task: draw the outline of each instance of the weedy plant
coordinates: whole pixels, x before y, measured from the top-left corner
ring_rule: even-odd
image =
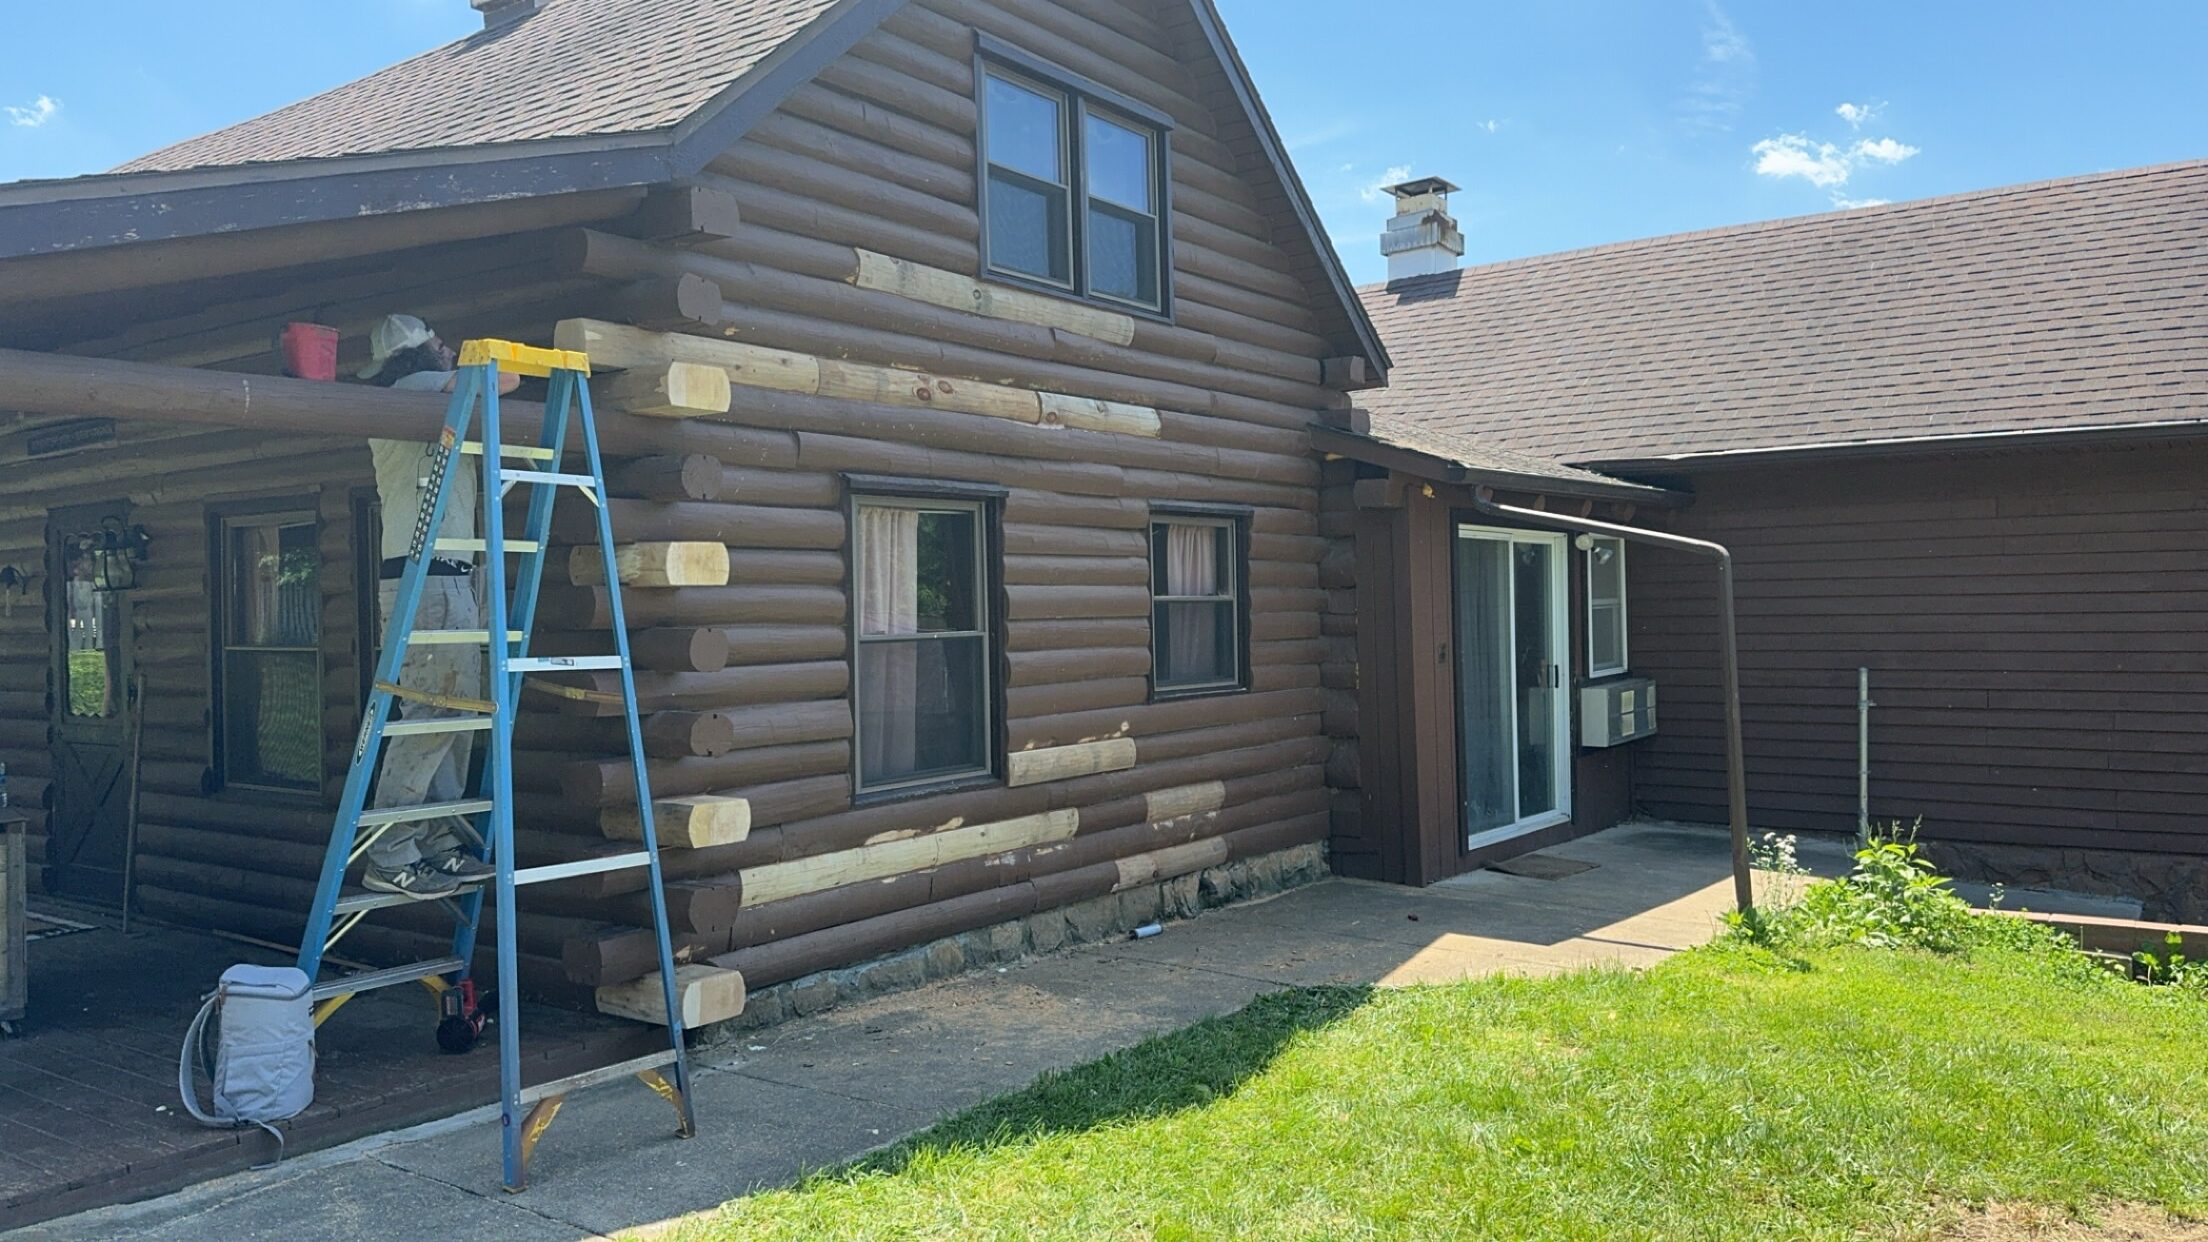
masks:
[[[2159,955],[2145,949],[2133,954],[2136,978],[2151,985],[2174,987],[2208,996],[2208,961],[2189,959],[2183,952],[2184,938],[2174,931],[2165,937],[2165,952]]]

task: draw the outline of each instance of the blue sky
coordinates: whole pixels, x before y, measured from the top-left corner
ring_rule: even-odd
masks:
[[[2195,0],[2127,0],[2122,4],[1857,0],[1843,5],[1781,0],[1570,0],[1472,4],[1422,0],[1218,0],[1340,250],[1360,282],[1381,276],[1375,238],[1389,211],[1376,187],[1394,175],[1444,175],[1466,188],[1455,200],[1473,261],[1495,260],[1651,235],[2208,155],[2208,5]],[[79,174],[305,96],[476,28],[467,0],[201,0],[97,0],[73,5],[12,4],[0,72],[0,180]]]

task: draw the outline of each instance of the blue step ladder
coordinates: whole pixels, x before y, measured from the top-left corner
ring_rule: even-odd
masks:
[[[424,499],[296,964],[313,983],[318,1024],[355,994],[419,982],[443,999],[447,1025],[438,1034],[449,1050],[471,1046],[482,1021],[474,1014],[472,970],[486,886],[496,899],[496,988],[504,1184],[510,1192],[524,1188],[530,1155],[570,1091],[632,1075],[674,1104],[681,1138],[694,1135],[689,1073],[630,652],[584,354],[480,339],[465,343]],[[522,886],[626,869],[647,870],[669,1038],[668,1049],[575,1076],[525,1087],[521,1081],[516,890]],[[515,711],[526,674],[618,669],[643,845],[637,852],[529,868],[516,866],[512,757]],[[346,875],[380,836],[397,824],[445,819],[465,826],[496,876],[440,903],[452,916],[455,928],[449,956],[321,980],[320,971],[333,946],[372,912],[418,901],[349,885]],[[529,651],[557,496],[561,488],[578,489],[593,507],[612,630],[612,655],[532,657]],[[485,732],[491,737],[477,798],[390,809],[366,810],[385,738],[453,731]],[[416,630],[415,623],[433,559],[478,558],[488,616],[484,631]],[[399,683],[407,652],[416,643],[481,644],[489,650],[487,701],[412,691]],[[549,379],[544,424],[534,445],[507,445],[501,440],[500,375],[505,373]],[[458,470],[480,470],[483,539],[439,539]],[[506,538],[503,497],[516,486],[531,488],[522,538]],[[578,422],[589,473],[560,473],[571,419]],[[393,720],[399,701],[424,703],[459,715]],[[449,1044],[447,1027],[458,1019],[465,1032]],[[480,439],[467,438],[480,413]]]

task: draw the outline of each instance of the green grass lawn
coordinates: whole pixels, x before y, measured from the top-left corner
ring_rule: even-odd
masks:
[[[1647,972],[1598,971],[1545,980],[1503,979],[1400,991],[1316,990],[1276,994],[1233,1014],[1037,1082],[856,1165],[683,1222],[675,1236],[688,1239],[958,1238],[1035,1239],[1855,1238],[1933,1236],[1969,1205],[2002,1200],[2089,1208],[2106,1201],[2154,1204],[2184,1215],[2208,1214],[2208,1002],[2052,964],[2047,956],[1984,949],[1968,957],[1842,947],[1785,954],[1730,944],[1687,954]]]

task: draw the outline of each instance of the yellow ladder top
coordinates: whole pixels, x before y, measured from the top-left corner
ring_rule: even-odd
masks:
[[[548,377],[556,370],[567,370],[589,376],[591,367],[587,354],[581,351],[542,348],[496,339],[475,339],[464,342],[458,361],[459,366],[478,366],[495,361],[502,371],[523,376]]]

